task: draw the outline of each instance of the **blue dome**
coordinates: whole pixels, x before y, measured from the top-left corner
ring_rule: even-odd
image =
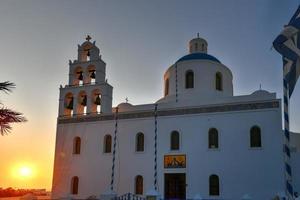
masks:
[[[213,56],[210,55],[205,53],[191,53],[193,54],[189,54],[184,56],[178,60],[177,61],[176,63],[181,61],[194,60],[209,60],[214,61],[220,63],[221,63],[218,59]]]

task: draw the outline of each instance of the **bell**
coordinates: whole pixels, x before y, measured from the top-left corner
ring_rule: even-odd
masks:
[[[81,104],[82,106],[86,106],[87,104],[87,96],[85,95],[82,96]]]
[[[99,93],[96,98],[94,103],[97,105],[101,105],[101,101]]]
[[[78,72],[79,76],[78,77],[79,80],[83,80],[83,72]]]
[[[70,101],[66,108],[72,110],[73,108],[73,97],[70,97]]]
[[[91,73],[90,78],[95,79],[96,75],[95,74],[95,70],[90,70]]]
[[[89,58],[90,54],[90,51],[88,49],[87,51],[87,55]]]

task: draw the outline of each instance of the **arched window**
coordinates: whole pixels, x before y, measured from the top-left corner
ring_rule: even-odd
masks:
[[[188,88],[194,88],[194,75],[193,71],[188,71],[186,72],[185,83],[185,87]]]
[[[180,138],[179,132],[175,131],[174,130],[171,134],[171,150],[179,150]]]
[[[136,151],[139,152],[143,152],[144,150],[144,134],[140,132],[141,133],[137,133],[136,136]]]
[[[71,182],[71,194],[78,194],[79,179],[77,176],[73,176],[75,177],[72,177]]]
[[[218,148],[219,145],[217,144],[219,143],[218,140],[218,130],[214,128],[211,128],[209,131],[208,135],[209,134],[208,140],[209,138],[209,148],[214,149],[214,148]]]
[[[222,74],[219,72],[217,72],[215,76],[215,80],[216,90],[221,91],[223,90],[223,85]]]
[[[250,130],[250,147],[259,147],[263,146],[261,144],[261,129],[257,126],[253,126]]]
[[[143,195],[143,177],[141,175],[137,175],[139,176],[136,176],[135,181],[135,194],[139,195]]]
[[[112,142],[112,138],[111,135],[105,135],[104,140],[104,153],[111,153]]]
[[[219,196],[220,192],[219,191],[219,177],[216,175],[211,175],[209,178],[209,194],[212,196]]]
[[[81,141],[80,137],[75,137],[73,143],[73,154],[80,154],[81,146]]]
[[[165,81],[165,95],[166,97],[169,93],[169,79],[168,77]]]

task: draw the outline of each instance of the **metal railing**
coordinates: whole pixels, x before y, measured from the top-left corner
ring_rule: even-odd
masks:
[[[128,193],[114,198],[111,200],[146,200],[146,198],[142,196],[133,194],[132,193]]]

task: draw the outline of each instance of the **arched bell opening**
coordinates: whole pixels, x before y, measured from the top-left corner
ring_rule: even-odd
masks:
[[[83,75],[84,73],[82,67],[77,67],[74,72],[74,77],[75,77],[73,81],[73,85],[83,85],[84,76]]]
[[[101,109],[101,95],[100,90],[97,89],[93,91],[92,94],[92,101],[91,112],[94,113],[100,114],[102,112]]]
[[[89,62],[91,59],[91,50],[93,46],[90,42],[85,42],[82,46],[82,48],[80,56],[80,61],[87,62]]]
[[[96,82],[96,67],[94,65],[90,65],[89,67],[88,65],[87,72],[88,76],[87,78],[87,82],[90,84],[95,84]]]
[[[78,95],[78,98],[77,103],[78,101],[77,108],[77,114],[80,115],[86,115],[87,113],[87,95],[85,91],[81,91]]]
[[[64,102],[64,116],[73,116],[73,110],[74,106],[73,104],[74,102],[74,98],[72,93],[69,93],[65,95]]]

